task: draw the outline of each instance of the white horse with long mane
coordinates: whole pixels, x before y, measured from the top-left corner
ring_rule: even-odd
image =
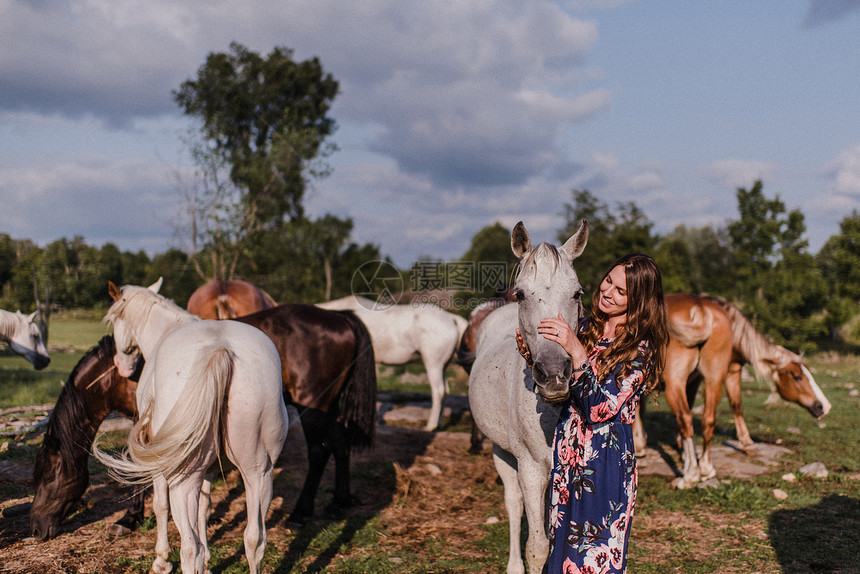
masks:
[[[33,364],[34,368],[40,370],[46,367],[50,362],[50,358],[42,337],[42,333],[37,320],[39,312],[37,311],[29,315],[23,315],[20,311],[13,313],[0,309],[0,341],[6,342],[13,352],[17,353]]]
[[[272,500],[273,466],[283,447],[288,428],[288,417],[282,394],[281,368],[278,351],[267,335],[250,325],[232,321],[201,320],[156,293],[162,280],[149,287],[125,286],[119,291],[111,282],[110,292],[114,302],[104,319],[112,323],[117,352],[115,362],[121,375],[129,376],[140,354],[146,359],[137,393],[139,418],[130,432],[127,453],[118,459],[93,447],[94,455],[122,482],[137,484],[154,483],[153,507],[157,520],[156,558],[151,571],[166,574],[173,568],[167,560],[170,547],[167,534],[168,505],[181,536],[181,566],[183,573],[204,573],[210,556],[206,536],[211,484],[206,471],[218,459],[220,447],[241,472],[246,492],[247,525],[244,534],[245,551],[251,573],[259,572],[266,544],[265,516]]]
[[[526,560],[531,574],[541,572],[549,552],[545,506],[553,459],[552,444],[563,400],[567,399],[572,371],[571,358],[559,344],[547,340],[536,331],[541,319],[561,314],[569,325],[576,326],[580,317],[582,288],[571,262],[584,251],[588,235],[588,224],[583,220],[578,231],[559,248],[544,242],[532,249],[529,235],[521,221],[512,231],[512,250],[520,260],[520,268],[514,284],[517,305],[505,305],[490,313],[479,328],[476,345],[476,357],[471,371],[469,396],[472,415],[478,427],[493,444],[494,463],[504,484],[505,504],[509,518],[510,544],[507,570],[509,574],[524,573],[520,541],[521,519],[525,507],[529,530],[526,546]],[[515,332],[518,326],[534,360],[532,369],[517,351]]]
[[[468,324],[467,320],[432,304],[426,303],[403,305],[380,305],[366,298],[352,295],[316,305],[331,310],[352,310],[366,326],[371,335],[376,361],[383,364],[396,365],[407,363],[420,357],[424,363],[431,391],[431,410],[424,430],[433,430],[438,426],[445,395],[450,391],[444,372],[446,366],[451,359]]]

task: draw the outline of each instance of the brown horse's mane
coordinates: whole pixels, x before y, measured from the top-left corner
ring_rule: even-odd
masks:
[[[783,347],[775,344],[767,337],[755,329],[752,323],[741,312],[736,306],[724,298],[715,296],[706,296],[705,298],[716,303],[726,312],[732,325],[733,341],[734,348],[752,365],[757,378],[770,381],[774,370],[781,369],[791,362],[799,362],[800,358]]]
[[[95,432],[89,410],[82,394],[75,384],[79,377],[82,369],[89,367],[93,360],[105,362],[106,367],[110,365],[109,360],[115,352],[113,337],[107,335],[85,354],[73,369],[59,396],[50,416],[45,435],[44,443],[47,448],[40,449],[34,465],[34,477],[38,479],[46,470],[45,466],[48,462],[49,449],[60,452],[64,472],[69,473],[74,472],[81,456],[87,454]]]

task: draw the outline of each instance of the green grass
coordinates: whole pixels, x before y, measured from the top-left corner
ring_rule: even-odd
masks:
[[[101,337],[107,333],[107,328],[95,314],[54,314],[51,319],[48,344],[51,361],[48,367],[40,371],[36,371],[31,364],[21,357],[6,349],[0,350],[0,409],[17,406],[38,405],[55,402],[61,389],[61,381],[65,381],[86,350],[97,344]]]
[[[768,388],[758,383],[745,383],[743,399],[745,419],[755,441],[781,444],[790,451],[764,473],[752,479],[726,479],[715,489],[672,490],[666,477],[641,475],[630,548],[629,571],[637,574],[680,573],[684,574],[729,573],[798,574],[808,572],[859,572],[860,557],[860,441],[860,357],[820,355],[808,359],[817,380],[834,407],[820,422],[796,404],[765,406]],[[302,530],[281,542],[269,544],[264,560],[264,571],[278,574],[325,571],[335,573],[503,572],[507,559],[508,522],[481,526],[475,544],[478,559],[467,560],[453,553],[446,541],[430,536],[416,547],[402,548],[391,543],[397,536],[396,529],[377,514]],[[42,404],[54,400],[63,380],[80,357],[81,352],[53,354],[50,368],[38,373],[20,357],[0,356],[0,408],[22,404]],[[106,331],[98,318],[54,317],[51,344],[90,348]],[[650,405],[644,421],[650,440],[669,450],[674,448],[674,419],[662,398]],[[241,541],[213,543],[212,572],[223,573],[246,571]],[[430,393],[427,384],[401,382],[403,374],[422,374],[424,366],[417,362],[385,370],[379,381],[380,390]],[[718,409],[714,444],[735,439],[733,418],[724,398]],[[472,490],[472,496],[487,500],[487,508],[501,507],[502,487],[488,483]],[[148,572],[152,557],[150,552],[139,558],[118,558],[117,565],[127,572]],[[799,476],[799,467],[820,460],[830,472],[826,479]],[[392,471],[390,465],[355,473],[356,480],[373,481]],[[453,366],[447,370],[452,394],[467,394]],[[17,460],[23,451],[0,454],[0,459]],[[777,500],[771,492],[778,488],[789,494],[786,500]],[[107,436],[105,447],[121,446],[121,440]],[[795,483],[781,479],[788,471],[798,475]],[[178,551],[175,546],[170,559],[178,565]],[[445,429],[468,431],[468,419],[461,427]],[[12,485],[0,482],[0,494]],[[701,432],[697,414],[695,431]]]
[[[109,333],[110,326],[101,322],[102,314],[93,312],[84,313],[78,312],[76,313],[64,313],[52,315],[49,330],[48,346],[81,351],[85,351],[96,344],[103,336]]]

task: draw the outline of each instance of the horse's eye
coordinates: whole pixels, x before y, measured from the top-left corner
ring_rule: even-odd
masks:
[[[522,290],[517,289],[514,293],[515,298],[517,302],[522,302],[524,299],[524,294]]]

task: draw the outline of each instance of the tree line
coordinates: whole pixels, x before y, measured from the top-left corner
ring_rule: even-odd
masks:
[[[557,240],[562,243],[577,230],[582,219],[589,220],[590,233],[587,249],[574,263],[588,301],[604,271],[621,255],[631,252],[643,252],[653,256],[662,270],[665,293],[684,292],[722,296],[736,304],[758,329],[779,344],[800,352],[825,349],[852,350],[860,338],[860,215],[855,211],[841,220],[839,233],[829,238],[816,255],[809,253],[804,217],[799,210],[788,210],[779,197],[767,198],[759,179],[750,188],[737,188],[738,218],[721,225],[692,228],[683,225],[664,235],[654,233],[654,225],[634,202],[610,206],[587,190],[572,190],[572,202],[564,204],[564,227],[557,232]],[[515,263],[509,245],[510,231],[495,223],[477,233],[463,259],[472,261],[503,260],[513,267]],[[480,296],[493,297],[494,287],[486,285]]]
[[[663,236],[654,232],[654,225],[633,201],[611,207],[587,190],[572,190],[570,203],[563,204],[564,225],[556,234],[560,243],[576,231],[582,218],[588,220],[590,228],[588,248],[574,263],[588,299],[601,275],[618,256],[635,251],[651,254],[662,268],[665,292],[705,293],[724,297],[737,304],[759,329],[779,344],[805,352],[860,340],[858,317],[860,297],[860,213],[855,212],[841,220],[839,233],[829,238],[817,254],[809,254],[803,215],[797,210],[788,211],[780,198],[766,198],[761,180],[749,187],[737,189],[738,218],[719,226],[691,228],[682,225]],[[0,233],[0,307],[7,309],[103,309],[108,303],[106,283],[146,285],[164,276],[163,294],[182,305],[203,281],[190,253],[174,248],[150,258],[145,252],[122,251],[114,244],[92,247],[81,237],[59,239],[44,247]],[[355,271],[368,262],[383,261],[394,267],[375,245],[350,242],[353,221],[328,215],[313,221],[300,217],[256,236],[236,265],[235,274],[260,286],[280,302],[317,302],[351,294]],[[516,263],[510,248],[510,231],[497,222],[478,231],[461,257],[447,265],[501,263],[504,270],[491,282],[484,281],[478,289],[458,293],[474,303],[490,297],[512,277]],[[422,288],[409,275],[422,272],[418,261],[411,269],[401,270],[404,285]],[[472,309],[460,307],[452,310],[465,315]],[[198,256],[211,257],[205,249]]]

